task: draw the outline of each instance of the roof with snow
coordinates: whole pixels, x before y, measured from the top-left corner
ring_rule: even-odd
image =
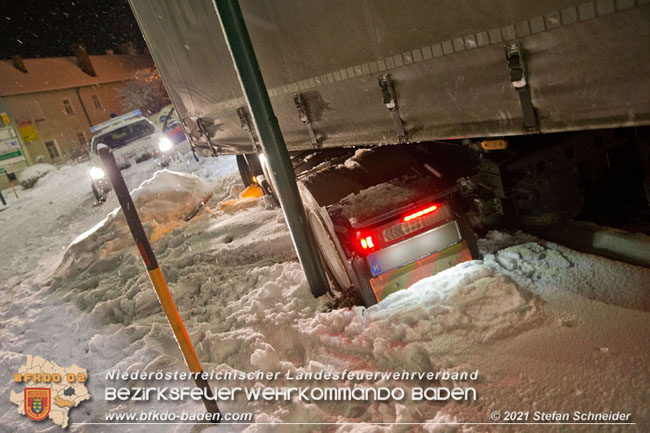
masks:
[[[23,60],[27,73],[23,72],[16,68],[11,60],[0,60],[0,96],[7,96],[82,87],[121,81],[129,79],[134,71],[141,68],[152,66],[150,59],[146,56],[118,55],[91,55],[89,57],[97,76],[91,76],[82,71],[75,57],[39,58]]]

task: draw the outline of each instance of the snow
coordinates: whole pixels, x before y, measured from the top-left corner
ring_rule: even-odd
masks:
[[[18,173],[17,178],[18,182],[21,183],[29,180],[35,178],[40,178],[51,172],[56,170],[56,167],[50,164],[43,163],[39,163],[28,167],[22,170]]]
[[[350,194],[341,200],[340,205],[343,211],[343,215],[354,224],[368,219],[375,215],[379,215],[396,208],[407,205],[415,200],[422,198],[424,194],[423,191],[430,191],[431,185],[427,178],[422,178],[410,176],[405,177],[395,180],[378,184],[364,189],[356,193]],[[358,162],[348,163],[351,159],[346,160],[344,165],[349,168]],[[361,155],[356,153],[355,156]]]
[[[359,167],[361,167],[358,161],[359,158],[365,154],[372,152],[372,148],[359,148],[361,149],[356,149],[354,155],[344,161],[343,166],[348,169],[353,169]]]
[[[109,194],[108,202],[102,206],[93,207],[94,199],[91,190],[88,164],[66,165],[40,179],[34,188],[25,190],[18,188],[19,199],[15,198],[11,190],[4,190],[3,194],[9,205],[7,209],[0,213],[0,223],[3,247],[0,251],[0,280],[13,284],[29,271],[40,279],[45,278],[56,264],[67,245],[76,237],[106,217],[107,211],[115,209],[119,206],[114,194]],[[233,173],[236,169],[236,163],[233,157],[210,158],[197,163],[189,153],[185,152],[175,158],[168,168],[172,170],[196,174],[209,181],[217,180],[226,173]],[[127,185],[132,189],[151,177],[158,168],[155,161],[149,160],[123,171]]]
[[[280,431],[263,422],[488,422],[491,410],[631,411],[638,432],[650,430],[650,350],[650,270],[571,250],[524,233],[491,232],[478,242],[484,259],[463,263],[419,282],[372,307],[329,310],[330,297],[312,298],[279,209],[268,209],[259,198],[221,209],[217,202],[233,198],[241,188],[233,158],[204,159],[198,164],[186,155],[166,170],[156,172],[153,165],[125,171],[135,202],[171,290],[205,370],[222,371],[342,372],[406,371],[479,371],[478,401],[466,402],[248,402],[220,402],[223,411],[254,411],[256,424],[205,428],[200,431]],[[93,207],[86,167],[70,166],[52,172],[0,214],[3,239],[0,276],[2,287],[0,335],[0,394],[9,395],[12,374],[30,353],[63,364],[75,363],[89,371],[92,400],[71,411],[71,432],[96,431],[95,427],[81,422],[100,422],[107,411],[160,409],[202,411],[201,402],[117,404],[103,400],[106,371],[186,370],[136,249],[111,193],[107,205]],[[31,431],[33,424],[17,414],[7,398],[0,401],[0,425],[11,431]],[[411,431],[405,426],[344,424],[326,427],[328,431]],[[489,427],[428,425],[422,431],[484,432]],[[214,196],[189,223],[182,218],[211,191]],[[409,388],[430,382],[388,380],[385,385]],[[192,425],[168,425],[168,431],[194,432]],[[151,425],[129,425],[129,431],[151,431]],[[562,431],[593,431],[593,426],[572,426]],[[635,431],[623,426],[604,431]],[[294,426],[293,431],[306,431],[306,426]],[[281,378],[271,386],[289,384]],[[130,380],[123,383],[134,387],[140,382]],[[220,381],[219,386],[239,384]]]

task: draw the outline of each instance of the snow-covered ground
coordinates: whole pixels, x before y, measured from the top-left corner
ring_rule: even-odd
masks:
[[[71,166],[45,175],[32,190],[20,191],[21,200],[10,199],[10,207],[0,213],[1,253],[0,391],[0,431],[31,431],[34,427],[8,399],[12,375],[31,353],[64,365],[75,363],[89,370],[91,400],[72,410],[70,431],[297,431],[463,431],[582,431],[650,432],[650,270],[577,252],[524,234],[493,232],[479,241],[483,259],[458,265],[391,296],[375,307],[329,310],[330,297],[312,298],[298,263],[280,210],[266,208],[262,199],[251,198],[220,210],[217,201],[235,197],[241,189],[233,158],[206,159],[197,164],[187,156],[147,182],[155,169],[144,165],[125,171],[128,185],[135,189],[136,205],[205,370],[230,371],[288,371],[293,373],[324,371],[479,371],[478,401],[464,402],[270,402],[264,403],[220,402],[223,411],[254,412],[256,424],[232,426],[151,425],[99,426],[83,422],[102,422],[106,412],[155,408],[203,411],[201,403],[119,403],[103,401],[106,372],[112,370],[185,370],[184,365],[124,221],[117,211],[113,193],[105,206],[94,207],[85,166]],[[450,423],[488,423],[494,411],[629,411],[636,426],[494,426]],[[206,208],[187,224],[182,218],[210,192],[214,193]],[[350,423],[338,425],[296,425],[270,426],[270,422]],[[431,386],[431,382],[387,382],[386,386]],[[393,422],[430,424],[374,425]],[[281,379],[270,386],[287,384]]]

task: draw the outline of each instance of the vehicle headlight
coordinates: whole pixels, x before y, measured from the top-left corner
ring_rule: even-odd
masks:
[[[92,167],[91,167],[89,172],[90,176],[93,180],[98,180],[104,177],[105,173],[103,169],[99,167],[95,166],[94,166]]]
[[[173,144],[171,140],[169,138],[165,137],[161,137],[159,140],[159,148],[161,152],[166,152],[172,149],[173,148]]]

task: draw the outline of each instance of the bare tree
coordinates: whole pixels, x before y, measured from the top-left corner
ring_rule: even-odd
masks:
[[[170,101],[158,70],[154,67],[136,70],[124,88],[120,89],[119,96],[125,112],[131,111],[140,108],[145,114],[151,114],[157,112],[170,103]]]

